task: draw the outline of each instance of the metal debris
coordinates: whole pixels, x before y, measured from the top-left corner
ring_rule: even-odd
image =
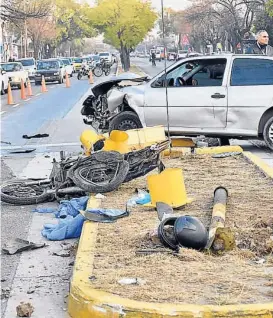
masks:
[[[11,242],[6,243],[2,249],[2,250],[5,254],[12,255],[25,251],[30,250],[46,247],[47,245],[44,243],[38,244],[25,240],[18,238],[15,239],[10,241]]]
[[[17,316],[20,317],[31,317],[31,316],[34,311],[34,307],[29,303],[21,302],[16,308]]]

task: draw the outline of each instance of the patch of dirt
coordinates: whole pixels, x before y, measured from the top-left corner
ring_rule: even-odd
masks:
[[[157,227],[159,223],[155,210],[148,210],[142,207],[135,208],[130,216],[112,224],[100,224],[94,263],[94,269],[92,274],[95,278],[92,282],[94,287],[131,299],[152,302],[211,304],[219,305],[243,303],[264,303],[273,301],[272,289],[273,275],[272,247],[269,243],[273,234],[272,214],[273,210],[273,183],[271,179],[265,177],[252,165],[246,162],[242,156],[231,157],[222,159],[214,159],[208,155],[201,156],[186,156],[180,159],[172,159],[164,161],[167,167],[179,167],[183,169],[186,187],[189,197],[195,198],[194,202],[175,212],[180,215],[191,215],[199,218],[208,228],[210,221],[213,204],[213,194],[216,187],[223,186],[227,188],[229,192],[226,219],[226,226],[231,228],[235,233],[237,248],[231,252],[218,256],[209,253],[185,249],[181,249],[179,254],[167,253],[156,253],[145,255],[135,252],[155,247],[147,234]],[[122,186],[119,190],[107,195],[103,207],[124,209],[126,201],[134,194],[135,188],[146,188],[146,176]],[[117,281],[124,278],[137,278],[147,281],[145,285],[132,285],[120,286]],[[262,262],[256,261],[264,258]]]

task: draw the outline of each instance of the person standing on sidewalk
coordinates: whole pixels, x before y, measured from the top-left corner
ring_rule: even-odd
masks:
[[[151,58],[152,62],[152,66],[156,66],[155,59],[156,61],[156,56],[155,52],[152,52]]]
[[[249,54],[257,54],[262,55],[273,56],[273,46],[272,48],[269,44],[269,36],[266,30],[260,30],[257,34],[256,36],[257,42],[250,47],[247,51],[246,53]]]

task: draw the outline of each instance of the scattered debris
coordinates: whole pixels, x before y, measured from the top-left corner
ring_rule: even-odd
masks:
[[[93,275],[89,277],[90,282],[91,281],[95,281],[97,279],[96,276]]]
[[[1,282],[5,282],[7,280],[5,279],[1,279]]]
[[[226,152],[228,153],[224,153],[212,155],[212,158],[225,158],[238,156],[242,154],[241,152]]]
[[[36,291],[33,289],[29,290],[28,289],[27,294],[32,294]]]
[[[254,262],[257,264],[263,264],[267,261],[263,258],[261,259],[260,259]]]
[[[20,317],[31,317],[31,316],[34,311],[34,307],[29,303],[21,302],[16,308],[17,316]]]
[[[22,138],[25,139],[40,138],[50,137],[49,136],[49,134],[38,134],[30,136],[26,135],[23,135]]]
[[[10,297],[10,295],[11,289],[8,287],[4,288],[2,288],[1,291],[1,299],[6,299]]]
[[[105,199],[106,197],[106,196],[99,193],[100,194],[96,194],[95,197],[97,199]]]
[[[226,227],[224,228],[218,228],[216,232],[215,239],[212,245],[212,247],[213,251],[218,253],[221,252],[226,251],[230,251],[234,249],[236,245],[235,242],[235,237],[233,232],[231,229],[231,228]]]
[[[41,243],[39,244],[25,240],[19,238],[15,238],[17,239],[12,240],[5,244],[2,250],[5,254],[12,255],[25,251],[30,250],[46,247],[47,246],[45,243]]]
[[[70,257],[70,251],[68,250],[61,250],[57,252],[53,252],[53,255],[63,257]]]
[[[84,211],[80,211],[82,215],[83,215],[85,219],[95,222],[108,223],[112,223],[116,221],[118,219],[129,216],[129,212],[126,208],[126,211],[119,210],[115,209],[106,209],[96,208],[94,209],[88,209]]]
[[[12,154],[29,153],[30,153],[36,150],[36,148],[20,148],[18,149],[10,150],[9,153]]]
[[[1,141],[2,145],[3,144],[11,145],[11,142],[9,142]]]
[[[120,280],[117,282],[121,285],[139,285],[141,286],[146,284],[146,281],[139,278],[124,278]]]
[[[76,262],[73,261],[68,264],[70,266],[74,266],[74,263]]]

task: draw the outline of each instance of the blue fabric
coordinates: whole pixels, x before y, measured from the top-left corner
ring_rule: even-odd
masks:
[[[54,213],[55,217],[60,219],[58,224],[45,224],[42,231],[42,235],[49,240],[58,241],[66,239],[76,238],[80,237],[83,225],[85,218],[80,214],[79,210],[86,210],[87,204],[89,197],[84,197],[71,199],[70,201],[66,200],[61,201],[58,210],[53,208],[42,208],[34,209],[33,212],[44,213]]]
[[[42,235],[49,240],[55,241],[59,241],[67,239],[76,238],[80,237],[85,219],[81,214],[79,214],[75,217],[71,216],[68,216],[64,219],[59,220],[59,224],[46,224],[44,225],[44,229],[42,231]]]

